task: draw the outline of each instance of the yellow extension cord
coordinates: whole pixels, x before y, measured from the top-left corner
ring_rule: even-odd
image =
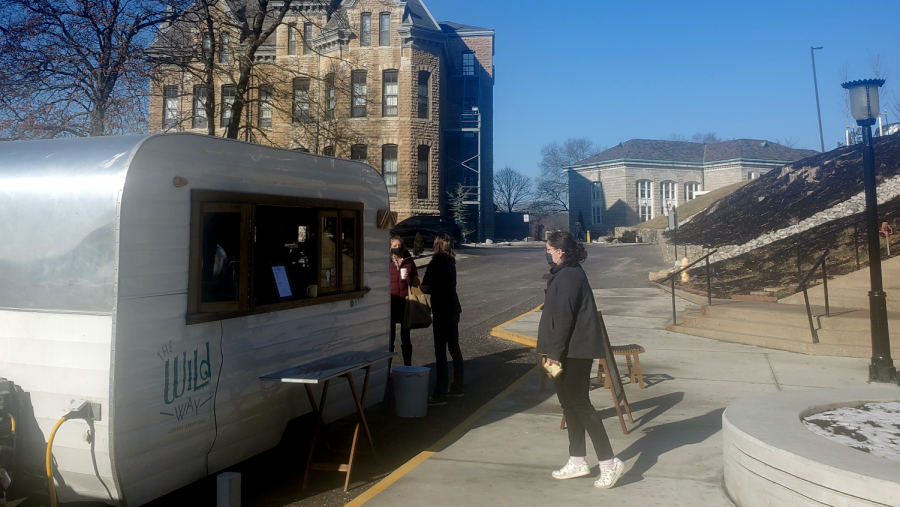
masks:
[[[70,418],[71,414],[66,414],[56,423],[49,436],[46,454],[46,470],[47,474],[51,507],[57,507],[57,500],[54,480],[52,470],[52,445],[57,431],[64,422]]]

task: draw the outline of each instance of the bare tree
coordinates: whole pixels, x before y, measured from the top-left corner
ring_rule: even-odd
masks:
[[[687,142],[707,144],[722,142],[722,139],[717,136],[715,132],[702,133],[698,132],[693,134],[690,139],[683,135],[675,133],[671,134],[666,140],[670,141]]]
[[[499,211],[507,213],[517,211],[521,211],[523,207],[529,204],[534,192],[534,186],[531,178],[519,172],[507,165],[502,169],[494,174],[494,187],[493,191],[494,203],[497,207]]]
[[[793,148],[798,144],[799,140],[789,136],[784,138],[776,138],[775,143],[786,147]]]
[[[61,136],[97,136],[145,131],[146,105],[146,87],[149,70],[144,57],[144,48],[159,25],[178,16],[187,0],[146,0],[139,2],[124,0],[4,0],[0,5],[0,139],[47,138]]]
[[[208,134],[261,141],[288,148],[296,148],[322,153],[326,147],[347,144],[359,135],[347,119],[335,113],[334,105],[351,96],[351,69],[365,66],[358,55],[350,56],[320,51],[313,38],[308,41],[304,26],[316,27],[320,35],[328,32],[340,37],[349,37],[349,24],[334,0],[305,0],[302,9],[291,8],[299,4],[299,0],[245,0],[245,7],[236,11],[226,9],[223,0],[198,0],[191,12],[163,30],[161,36],[152,46],[154,77],[157,93],[175,79],[187,80],[203,89],[202,111],[181,116],[172,128],[181,129],[188,125],[206,124]],[[289,54],[315,54],[315,67],[297,64],[299,60],[281,57],[274,58],[275,32],[287,24]],[[292,119],[288,137],[253,118],[247,111],[266,109],[268,115]],[[217,88],[228,94],[217,100]],[[194,91],[182,88],[182,94],[189,95]]]
[[[596,146],[588,138],[570,138],[560,144],[555,141],[542,147],[541,151],[542,159],[539,165],[541,171],[536,181],[536,207],[548,212],[569,211],[568,177],[565,168],[575,164],[599,153],[605,149]]]

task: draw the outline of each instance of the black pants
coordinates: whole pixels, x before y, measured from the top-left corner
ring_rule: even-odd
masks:
[[[390,352],[394,352],[395,348],[396,333],[396,329],[399,324],[400,327],[400,332],[401,342],[402,346],[406,346],[411,347],[411,330],[405,327],[399,322],[395,322],[391,321],[390,338]]]
[[[404,365],[411,366],[412,352],[411,333],[410,329],[404,327],[401,323],[404,315],[406,299],[391,294],[391,313],[390,336],[390,344],[389,349],[392,354],[395,350],[396,332],[397,325],[400,325],[401,349]]]
[[[553,380],[566,421],[568,431],[570,456],[579,457],[586,457],[586,448],[585,433],[589,434],[599,460],[603,461],[612,459],[614,455],[606,432],[599,415],[590,402],[589,391],[593,360],[587,359],[565,358],[560,362],[563,369],[561,374]]]
[[[447,353],[448,349],[453,361],[454,374],[453,387],[457,389],[463,389],[463,359],[459,344],[459,336],[458,325],[460,320],[458,315],[454,316],[435,316],[432,325],[433,330],[436,365],[436,381],[434,393],[435,397],[443,396],[447,393],[448,371]]]

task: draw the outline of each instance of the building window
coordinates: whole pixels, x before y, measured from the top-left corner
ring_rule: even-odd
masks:
[[[192,214],[198,219],[191,222],[190,271],[197,274],[189,280],[187,320],[189,324],[314,304],[324,296],[333,296],[321,302],[332,302],[335,295],[355,293],[362,289],[362,249],[361,204],[271,195],[237,194],[227,192],[193,191],[192,196]],[[316,287],[315,296],[309,289],[310,285]]]
[[[367,145],[356,144],[351,146],[351,154],[350,156],[351,160],[356,160],[368,163],[367,162]]]
[[[333,120],[335,111],[335,79],[333,74],[328,74],[325,79],[326,91],[326,120]]]
[[[648,180],[637,180],[637,193],[638,215],[640,223],[653,219],[653,202],[652,181]]]
[[[462,68],[464,76],[475,76],[475,57],[474,53],[469,51],[462,54]]]
[[[304,39],[303,54],[312,54],[313,23],[305,23],[304,28]]]
[[[664,214],[668,217],[669,210],[674,209],[677,205],[677,199],[676,192],[677,184],[673,181],[665,181],[660,183],[661,196],[662,200],[662,209]]]
[[[367,75],[366,71],[352,71],[352,92],[351,115],[353,117],[366,117],[367,115],[366,107],[367,95],[367,82],[366,84]]]
[[[430,146],[424,145],[420,145],[418,148],[418,169],[417,173],[418,177],[417,184],[417,193],[419,199],[429,199],[429,168]]]
[[[592,182],[591,189],[591,197],[592,201],[601,201],[603,197],[602,186],[602,182]]]
[[[426,71],[420,71],[418,75],[418,118],[423,119],[429,119],[429,114],[430,78],[430,73]]]
[[[365,12],[361,13],[360,24],[360,46],[371,46],[371,12]]]
[[[305,123],[310,121],[310,78],[293,78],[293,85],[292,121],[295,123]]]
[[[164,98],[163,103],[163,129],[169,129],[178,125],[178,86],[164,86],[163,93]]]
[[[233,85],[223,85],[221,89],[221,106],[220,127],[228,127],[232,116],[232,106],[234,102],[236,94],[236,87]]]
[[[205,60],[209,58],[212,50],[212,37],[210,33],[204,32],[202,36],[202,52]]]
[[[297,31],[296,26],[292,24],[293,25],[288,25],[288,55],[297,55]]]
[[[389,197],[397,197],[398,160],[398,145],[384,145],[382,151],[382,173],[388,192]]]
[[[219,56],[219,63],[227,63],[229,60],[229,49],[230,37],[228,33],[220,33]]]
[[[259,107],[258,112],[259,126],[265,128],[272,126],[272,120],[273,108],[272,97],[273,91],[271,85],[264,85],[259,88]]]
[[[690,182],[685,184],[685,197],[687,201],[692,200],[696,198],[696,192],[699,191],[700,187],[699,183],[694,182]]]
[[[207,92],[207,88],[204,86],[195,86],[193,92],[193,111],[192,128],[207,128],[207,114],[206,110]]]
[[[394,117],[398,116],[398,71],[394,70],[387,70],[383,72],[383,117]]]
[[[326,146],[323,151],[323,155],[328,156],[332,156],[332,158],[335,154],[335,147],[333,146]]]
[[[379,46],[390,46],[390,13],[380,13],[379,40]]]
[[[592,208],[592,225],[598,225],[603,224],[603,207],[599,205],[593,205]]]

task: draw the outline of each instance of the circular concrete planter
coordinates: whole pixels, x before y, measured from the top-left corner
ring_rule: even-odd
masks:
[[[739,507],[776,506],[900,506],[900,462],[868,454],[829,440],[808,430],[801,422],[802,417],[841,407],[858,406],[868,402],[900,401],[900,390],[896,387],[876,387],[861,389],[818,389],[777,392],[741,400],[729,406],[723,414],[723,445],[725,483],[728,494]]]

